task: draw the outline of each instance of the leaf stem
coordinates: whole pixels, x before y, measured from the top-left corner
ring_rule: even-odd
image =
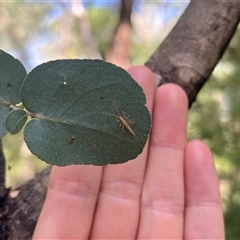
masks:
[[[12,104],[11,103],[8,107],[13,110],[19,109],[19,108]]]
[[[35,118],[35,114],[32,113],[25,109],[23,110],[26,112],[27,116],[30,116],[31,118]],[[22,109],[18,107],[12,104],[11,103],[8,107],[13,110],[20,109]]]

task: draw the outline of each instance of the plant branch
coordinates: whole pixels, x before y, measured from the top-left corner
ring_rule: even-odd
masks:
[[[1,138],[0,140],[0,239],[4,239],[3,240],[10,238],[9,237],[10,230],[9,232],[10,226],[7,224],[6,219],[8,218],[6,202],[8,197],[7,195],[9,191],[5,186],[5,172],[6,162],[3,154],[2,143]]]
[[[132,10],[133,0],[121,0],[121,2],[119,14],[119,21],[114,31],[112,36],[107,50],[105,56],[106,61],[112,62],[113,63],[126,69],[129,65],[129,60],[131,44],[131,33],[132,29],[131,22],[131,16]]]
[[[2,146],[2,142],[0,138],[0,199],[2,199],[7,193],[7,189],[5,187],[5,172],[6,162],[4,156]]]
[[[5,207],[7,210],[6,214],[8,219],[9,220],[1,224],[6,224],[9,229],[9,237],[7,240],[22,240],[31,239],[35,226],[45,198],[47,189],[48,181],[51,169],[50,167],[43,171],[34,178],[21,187],[10,192],[8,199],[5,203]],[[0,238],[1,240],[5,240],[5,239]]]
[[[24,109],[24,110],[26,113],[26,115],[32,118],[35,118],[35,114],[28,111],[29,110]],[[12,104],[11,103],[8,107],[13,110],[21,109],[22,111],[22,108],[20,108]]]
[[[190,107],[197,95],[197,94],[209,77],[218,61],[222,56],[238,25],[240,18],[240,1],[226,2],[228,1],[200,1],[196,0],[191,2],[171,32],[155,52],[145,64],[148,67],[155,73],[158,81],[157,84],[159,86],[164,83],[171,82],[178,84],[183,88],[188,96]]]

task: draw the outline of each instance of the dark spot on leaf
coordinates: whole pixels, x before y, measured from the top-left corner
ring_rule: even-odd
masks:
[[[105,98],[102,96],[100,96],[100,99],[103,100]]]
[[[7,87],[9,88],[13,85],[11,83],[7,83]]]
[[[68,143],[69,145],[73,144],[73,143],[75,139],[75,137],[73,135]]]

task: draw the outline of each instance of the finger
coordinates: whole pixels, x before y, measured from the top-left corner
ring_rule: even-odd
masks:
[[[100,184],[102,172],[102,168],[94,166],[80,166],[72,165],[74,166],[60,167],[53,167],[53,169],[50,178],[49,186],[46,199],[34,233],[33,239],[88,239],[90,231]]]
[[[186,157],[185,164],[185,175],[186,197],[185,224],[184,239],[224,239],[224,234],[223,217],[219,189],[218,180],[211,152],[202,142],[194,140],[187,144],[185,152]]]
[[[182,239],[183,229],[184,194],[183,161],[184,149],[186,138],[187,108],[188,104],[186,95],[179,86],[172,84],[165,84],[157,90],[155,96],[153,116],[153,127],[150,141],[148,165],[143,187],[141,210],[138,239]]]
[[[135,239],[138,224],[139,210],[139,202],[147,154],[147,145],[142,154],[136,159],[123,164],[107,166],[104,169],[103,177],[100,194],[91,237],[99,239]],[[140,66],[136,66],[129,69],[129,72],[143,88],[147,98],[147,105],[150,111],[151,109],[154,90],[154,79],[152,73],[147,68]]]

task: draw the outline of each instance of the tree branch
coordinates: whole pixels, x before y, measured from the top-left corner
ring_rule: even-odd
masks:
[[[50,172],[52,168],[48,168],[43,171],[34,178],[19,188],[10,192],[8,198],[4,201],[5,213],[4,212],[6,221],[0,223],[1,228],[5,228],[8,233],[4,232],[5,235],[8,234],[8,238],[1,238],[1,240],[22,240],[31,239],[38,217],[45,199]]]
[[[8,239],[9,234],[9,227],[7,223],[6,225],[7,214],[5,202],[6,198],[7,200],[8,189],[5,188],[5,170],[6,162],[3,153],[2,146],[2,142],[0,138],[0,239]]]
[[[127,68],[129,65],[129,59],[131,43],[131,16],[133,0],[121,0],[121,3],[119,15],[119,21],[115,29],[111,39],[107,50],[105,56],[106,61],[112,62],[113,63],[123,68]]]
[[[7,193],[7,191],[5,187],[5,172],[6,162],[3,154],[2,143],[1,138],[0,141],[0,199],[4,197]]]
[[[207,80],[216,65],[223,54],[237,27],[240,19],[240,2],[238,1],[231,2],[221,1],[198,1],[196,0],[191,2],[181,17],[176,25],[164,41],[146,63],[145,65],[151,69],[155,73],[158,80],[157,85],[160,85],[169,82],[173,82],[178,84],[184,89],[188,96],[189,97],[189,107],[195,99],[199,91]]]

